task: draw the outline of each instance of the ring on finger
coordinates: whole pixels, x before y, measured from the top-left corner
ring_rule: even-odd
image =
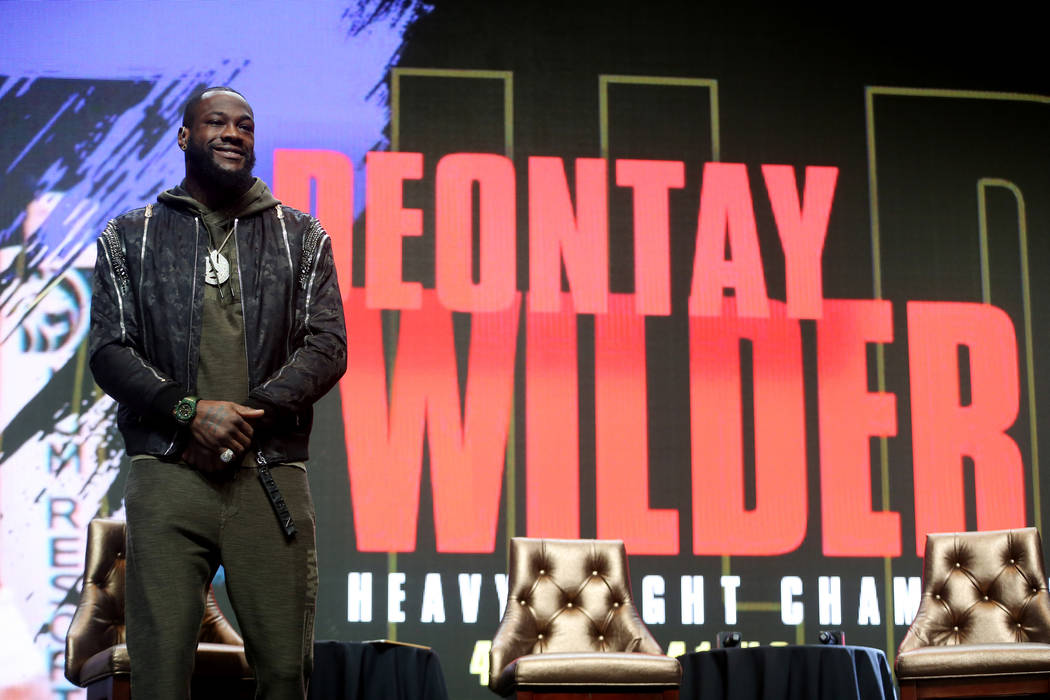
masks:
[[[223,463],[230,463],[234,457],[234,453],[232,449],[227,448],[227,449],[220,453],[219,458]]]

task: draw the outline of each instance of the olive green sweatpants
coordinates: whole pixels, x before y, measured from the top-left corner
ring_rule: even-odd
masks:
[[[257,698],[303,700],[312,666],[313,626],[317,587],[314,510],[305,470],[291,465],[270,468],[299,531],[292,539],[285,538],[255,468],[240,467],[221,477],[209,477],[188,466],[138,458],[132,462],[125,492],[127,526],[126,625],[133,700],[188,699],[196,644],[208,587],[220,563],[225,569],[227,590],[245,641],[246,653],[257,677]]]

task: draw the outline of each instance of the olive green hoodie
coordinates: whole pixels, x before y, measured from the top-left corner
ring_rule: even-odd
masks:
[[[237,221],[269,209],[280,204],[263,181],[256,178],[254,184],[237,200],[227,207],[213,211],[195,199],[181,186],[167,190],[158,197],[159,201],[171,207],[197,215],[206,227],[210,240],[209,248],[213,250],[221,247],[220,253],[228,260],[230,267],[230,279],[218,286],[205,284],[200,349],[196,393],[202,399],[231,401],[243,405],[247,401],[250,389],[247,370],[243,319],[238,276],[236,234],[230,235]],[[203,281],[204,271],[203,267],[199,272]]]

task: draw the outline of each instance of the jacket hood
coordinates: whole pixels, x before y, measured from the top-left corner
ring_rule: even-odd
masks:
[[[247,217],[261,212],[280,204],[268,187],[261,179],[255,178],[254,183],[242,196],[223,209],[213,211],[192,197],[184,187],[184,183],[162,192],[157,201],[173,208],[200,216],[209,227],[222,224],[233,219]]]

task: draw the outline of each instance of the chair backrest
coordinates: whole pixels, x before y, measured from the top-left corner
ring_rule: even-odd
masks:
[[[660,654],[661,648],[642,622],[633,604],[625,547],[621,540],[574,540],[513,538],[510,544],[507,608],[494,640],[490,660],[490,677],[493,683],[504,667],[516,658],[528,654],[556,652],[640,652]]]
[[[900,647],[899,653],[926,646],[1020,642],[1050,642],[1050,603],[1039,535],[1035,528],[996,531],[928,534],[925,553],[922,598],[919,609]]]
[[[86,545],[84,581],[80,600],[66,636],[65,675],[74,684],[79,683],[80,671],[85,661],[100,651],[125,643],[125,611],[126,525],[124,521],[98,518],[89,522]],[[237,645],[243,645],[242,639],[222,613],[209,589],[198,641]]]
[[[124,606],[125,596],[125,522],[117,520],[95,519],[89,523],[86,545],[84,581],[80,600],[66,636],[65,675],[72,682],[77,683],[83,663],[100,650],[125,642]]]

